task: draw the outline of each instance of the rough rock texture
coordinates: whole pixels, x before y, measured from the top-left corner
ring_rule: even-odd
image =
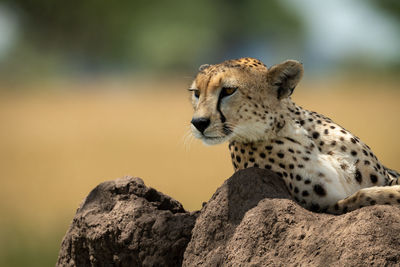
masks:
[[[117,180],[103,183],[92,190],[78,210],[68,231],[61,245],[57,266],[177,266],[181,265],[184,250],[191,237],[191,232],[198,214],[185,212],[180,203],[152,188],[146,187],[140,178],[125,177]]]
[[[210,266],[217,266],[223,263],[226,257],[226,248],[236,229],[243,219],[243,217],[247,211],[255,207],[262,200],[268,197],[275,198],[278,202],[283,198],[290,198],[285,186],[281,178],[275,174],[269,171],[255,168],[237,172],[220,187],[217,190],[209,201],[203,208],[194,228],[192,239],[187,248],[185,253],[184,266],[195,266],[199,265]]]
[[[362,265],[375,266],[399,266],[400,262],[400,208],[392,206],[378,206],[366,207],[341,216],[313,213],[303,208],[292,200],[278,176],[266,170],[254,169],[248,169],[237,173],[223,184],[203,208],[196,222],[191,240],[185,252],[183,266],[358,266]]]
[[[251,168],[236,173],[221,186],[198,214],[185,212],[179,203],[153,189],[146,187],[139,178],[127,178],[101,184],[91,192],[78,211],[68,232],[63,241],[58,262],[59,266],[179,266],[263,266],[399,266],[400,258],[400,208],[395,206],[373,206],[360,209],[341,216],[313,213],[296,204],[290,197],[281,179],[271,171]]]

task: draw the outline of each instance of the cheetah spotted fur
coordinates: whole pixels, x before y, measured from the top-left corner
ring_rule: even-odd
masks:
[[[400,204],[400,196],[399,173],[382,165],[370,148],[357,137],[325,116],[304,109],[293,102],[290,96],[303,75],[303,65],[297,61],[289,60],[269,68],[259,60],[251,58],[243,58],[235,60],[230,60],[214,65],[202,65],[195,79],[188,90],[192,92],[191,98],[194,109],[194,113],[191,125],[193,135],[209,145],[217,144],[228,141],[232,160],[235,171],[251,167],[269,169],[277,173],[284,181],[293,198],[304,207],[313,211],[340,214],[370,205],[381,204]]]

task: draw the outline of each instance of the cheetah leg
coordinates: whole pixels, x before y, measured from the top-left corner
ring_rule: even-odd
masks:
[[[391,179],[388,184],[391,185],[399,185],[400,183],[400,173],[397,172],[397,171],[384,167],[387,172],[387,173]]]
[[[391,186],[378,186],[365,188],[361,189],[352,195],[342,200],[340,200],[332,207],[328,209],[329,213],[337,214],[341,214],[357,209],[361,208],[365,206],[369,206],[378,204],[395,205],[400,205],[400,185],[395,185]]]

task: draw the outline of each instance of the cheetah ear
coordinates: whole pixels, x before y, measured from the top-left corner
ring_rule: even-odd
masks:
[[[199,71],[202,71],[208,68],[209,67],[211,66],[208,64],[204,64],[199,67]]]
[[[277,93],[277,98],[282,99],[287,97],[291,95],[296,86],[302,77],[303,73],[303,68],[302,63],[294,60],[288,60],[276,65],[272,66],[269,70],[267,76],[267,81],[272,87],[276,89]]]

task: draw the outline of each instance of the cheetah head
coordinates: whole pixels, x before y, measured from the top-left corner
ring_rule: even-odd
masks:
[[[278,114],[283,102],[287,100],[302,77],[303,71],[302,63],[292,60],[288,60],[269,69],[259,60],[251,58],[244,58],[235,60],[230,60],[214,65],[202,65],[195,79],[188,90],[192,92],[191,99],[195,112],[191,121],[191,129],[194,136],[200,139],[206,144],[212,145],[228,141],[254,142],[262,139],[277,130],[276,124],[279,119]]]

